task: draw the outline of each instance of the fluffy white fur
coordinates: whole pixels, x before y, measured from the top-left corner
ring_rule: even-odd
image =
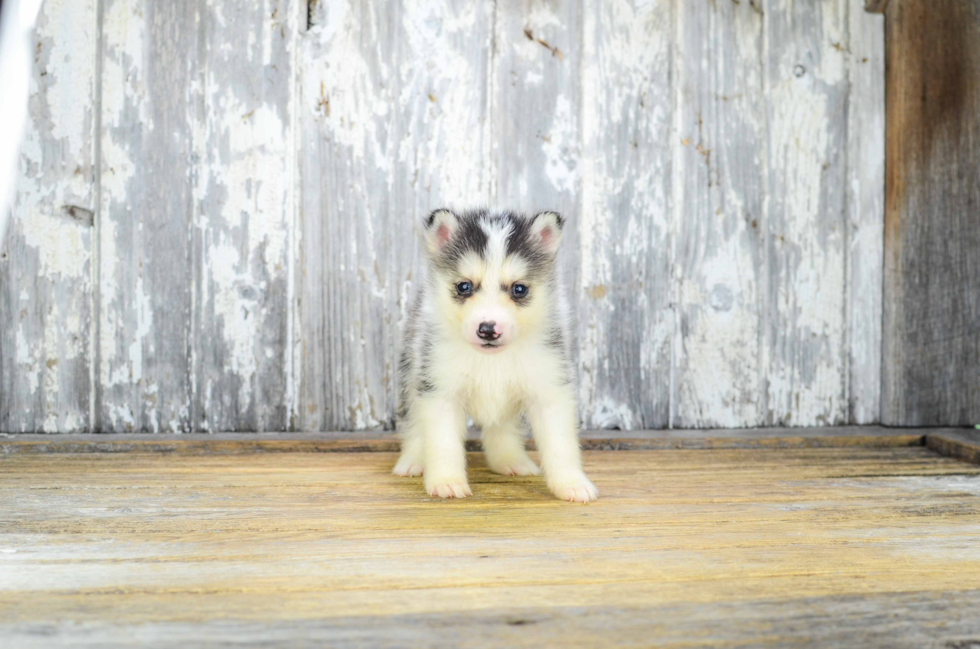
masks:
[[[444,498],[472,496],[466,473],[465,437],[467,416],[480,427],[489,469],[504,475],[538,475],[541,471],[524,450],[523,421],[530,422],[549,489],[561,500],[584,502],[597,499],[597,490],[582,471],[572,376],[567,346],[567,311],[561,296],[554,261],[561,235],[561,217],[551,211],[529,217],[512,213],[469,212],[458,215],[450,210],[436,210],[424,222],[427,247],[427,274],[406,323],[400,365],[400,391],[399,422],[403,440],[402,454],[392,472],[405,477],[423,475],[426,492]],[[492,323],[495,339],[488,341],[478,335],[480,323]],[[517,283],[527,288],[526,297],[515,297]],[[459,292],[468,282],[472,288],[467,296]]]

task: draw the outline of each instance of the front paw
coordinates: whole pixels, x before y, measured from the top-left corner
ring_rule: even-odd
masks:
[[[598,492],[596,488],[584,474],[584,472],[577,475],[564,477],[553,481],[549,479],[549,487],[557,498],[563,500],[570,502],[578,502],[585,503],[597,500],[598,496]]]
[[[437,496],[443,498],[464,498],[473,494],[465,477],[460,478],[446,477],[442,478],[434,477],[430,481],[428,478],[425,482],[425,488],[428,494],[433,497]]]

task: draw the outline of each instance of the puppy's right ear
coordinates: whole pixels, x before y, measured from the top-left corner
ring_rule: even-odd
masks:
[[[459,226],[459,217],[449,209],[441,208],[430,213],[423,222],[425,237],[428,249],[431,254],[436,255],[443,251],[453,238]]]

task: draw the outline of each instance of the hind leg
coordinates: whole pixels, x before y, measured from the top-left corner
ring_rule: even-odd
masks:
[[[525,446],[519,420],[516,416],[511,420],[503,423],[482,427],[482,442],[488,466],[490,470],[502,475],[521,476],[536,475],[540,474],[540,469],[526,453]]]
[[[399,476],[418,476],[424,473],[424,440],[415,427],[409,426],[403,431],[400,457],[393,469],[392,473]]]

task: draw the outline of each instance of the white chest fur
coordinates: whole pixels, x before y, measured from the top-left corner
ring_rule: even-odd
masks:
[[[513,348],[494,355],[486,355],[472,349],[462,348],[453,349],[445,359],[444,369],[447,382],[452,385],[454,394],[470,417],[480,426],[488,426],[508,420],[519,414],[526,404],[533,388],[532,382],[528,380],[528,367],[534,355],[533,351],[516,344]]]

